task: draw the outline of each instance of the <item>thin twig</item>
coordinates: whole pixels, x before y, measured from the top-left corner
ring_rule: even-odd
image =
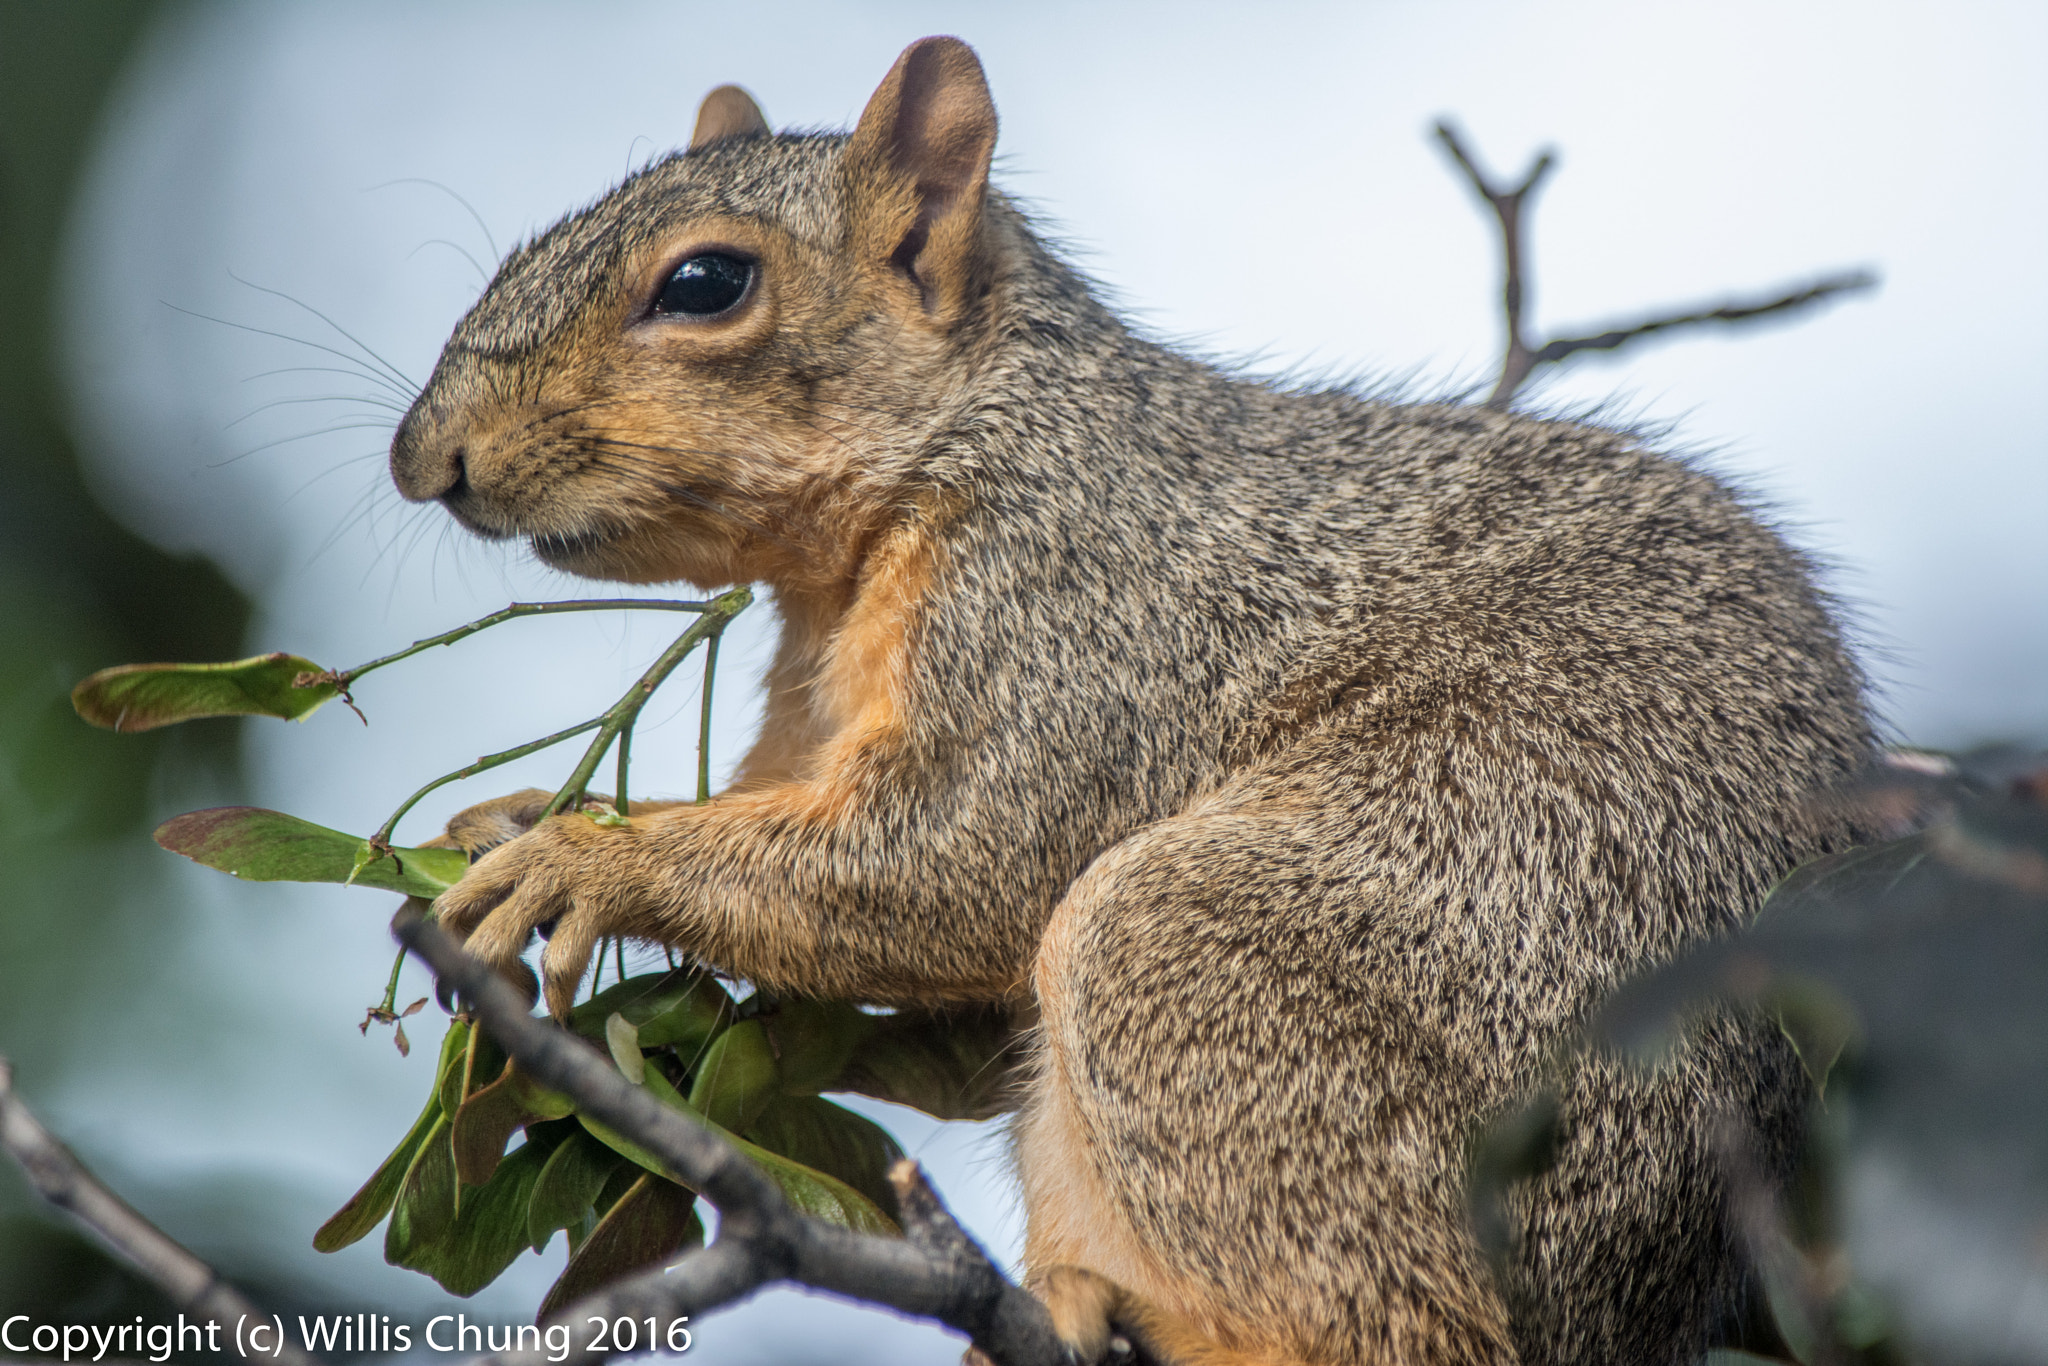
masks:
[[[1539,154],[1517,188],[1498,187],[1470,155],[1451,123],[1439,120],[1434,131],[1475,190],[1493,210],[1501,235],[1503,258],[1502,297],[1506,333],[1500,375],[1484,406],[1504,411],[1536,367],[1558,363],[1579,352],[1618,349],[1642,338],[1679,328],[1717,323],[1741,323],[1768,315],[1792,313],[1833,296],[1875,287],[1878,277],[1866,270],[1843,272],[1756,302],[1737,301],[1658,315],[1639,322],[1584,336],[1552,339],[1534,347],[1527,340],[1524,324],[1529,288],[1524,261],[1524,203],[1556,163],[1548,148]]]
[[[1586,337],[1553,339],[1534,353],[1532,364],[1555,363],[1574,353],[1590,350],[1613,350],[1639,338],[1674,328],[1717,322],[1740,322],[1771,314],[1794,310],[1837,294],[1873,288],[1878,278],[1869,271],[1856,270],[1825,278],[1770,299],[1756,302],[1733,302],[1660,317]]]
[[[530,1015],[523,996],[407,903],[392,922],[396,937],[473,1005],[488,1032],[535,1082],[569,1096],[583,1112],[644,1147],[685,1184],[720,1211],[719,1241],[665,1270],[655,1269],[610,1286],[566,1310],[556,1322],[696,1316],[743,1298],[772,1283],[788,1281],[930,1319],[962,1332],[997,1366],[1059,1366],[1067,1358],[1041,1302],[1008,1280],[945,1210],[913,1164],[901,1162],[892,1172],[909,1236],[899,1239],[857,1232],[801,1214],[770,1179],[723,1139],[622,1078],[613,1066],[581,1038]],[[508,1366],[540,1366],[548,1357],[536,1351],[495,1357]],[[584,1347],[572,1349],[572,1363],[599,1362],[612,1354]]]
[[[473,776],[534,753],[603,726],[606,718],[599,716],[522,745],[481,758],[462,768],[434,779],[412,794],[393,813],[368,842],[372,850],[382,857],[399,822],[422,799],[442,786]]]
[[[372,858],[383,857],[400,820],[427,795],[441,787],[513,761],[589,731],[598,732],[579,763],[543,814],[553,815],[580,800],[595,769],[614,740],[632,726],[655,690],[700,642],[717,639],[731,620],[752,603],[751,591],[743,586],[707,603],[668,603],[667,609],[697,612],[700,618],[659,657],[621,699],[598,716],[523,745],[483,757],[462,768],[432,780],[407,798],[367,842]],[[518,605],[447,634],[452,638],[514,615],[532,615],[528,608],[548,608],[557,604]],[[562,603],[569,610],[591,610],[613,604]],[[438,636],[415,645],[414,650],[449,641]],[[379,665],[404,657],[407,650],[373,663]],[[627,599],[628,604],[649,601]]]
[[[731,621],[752,603],[752,591],[744,586],[731,590],[714,600],[696,622],[661,655],[612,707],[598,718],[598,732],[576,768],[542,814],[550,817],[580,801],[594,772],[615,738],[634,724],[641,710],[670,673],[701,643],[715,644]]]
[[[696,800],[699,805],[709,803],[711,796],[709,762],[709,747],[716,666],[720,638],[715,634],[707,644],[704,678],[700,710],[700,726],[698,746],[698,780]]]
[[[9,1152],[43,1200],[66,1212],[109,1251],[162,1291],[178,1310],[231,1331],[235,1325],[251,1320],[271,1332],[274,1318],[258,1308],[208,1266],[113,1193],[40,1123],[13,1089],[11,1064],[0,1056],[0,1147]],[[281,1366],[319,1366],[318,1360],[293,1346],[280,1332],[275,1355],[266,1348],[263,1354]]]
[[[346,670],[336,672],[326,679],[345,689],[364,674],[436,647],[450,645],[498,624],[521,617],[606,610],[643,610],[676,611],[701,614],[712,610],[711,602],[657,599],[615,598],[511,604],[506,608],[446,632],[416,641],[404,649]]]

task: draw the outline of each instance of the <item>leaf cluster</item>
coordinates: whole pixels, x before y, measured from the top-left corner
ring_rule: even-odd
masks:
[[[1011,1043],[1008,1022],[997,1013],[874,1015],[843,1004],[735,996],[710,973],[682,969],[628,978],[576,1007],[568,1027],[609,1054],[626,1078],[735,1143],[804,1212],[861,1232],[896,1232],[896,1196],[886,1174],[902,1151],[882,1127],[818,1094],[824,1089],[853,1089],[952,1118],[993,1113],[996,1081]],[[433,1277],[452,1293],[469,1296],[491,1282],[525,1249],[542,1250],[559,1230],[570,1241],[571,1259],[539,1309],[539,1319],[622,1275],[674,1257],[704,1241],[695,1193],[647,1151],[521,1074],[484,1032],[457,1015],[443,1040],[433,1090],[414,1125],[360,1191],[318,1231],[314,1246],[330,1252],[357,1241],[386,1220],[385,1258]]]

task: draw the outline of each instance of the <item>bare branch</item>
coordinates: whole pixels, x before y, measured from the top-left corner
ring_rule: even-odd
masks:
[[[1503,411],[1537,366],[1557,363],[1576,353],[1593,350],[1615,350],[1648,336],[1678,328],[1714,323],[1739,323],[1767,315],[1790,313],[1835,295],[1874,287],[1878,279],[1871,272],[1859,270],[1826,277],[1807,286],[1760,302],[1735,302],[1668,315],[1582,337],[1553,339],[1538,346],[1530,345],[1523,330],[1528,288],[1524,259],[1523,204],[1555,164],[1554,154],[1546,149],[1534,160],[1519,186],[1509,190],[1496,186],[1468,151],[1453,124],[1439,120],[1434,131],[1474,189],[1494,212],[1501,235],[1503,258],[1502,296],[1505,332],[1501,372],[1484,406]]]
[[[409,901],[393,920],[394,934],[472,1004],[488,1033],[540,1084],[573,1098],[579,1109],[643,1146],[720,1211],[719,1240],[666,1270],[655,1269],[609,1287],[565,1310],[555,1321],[699,1315],[783,1280],[841,1294],[954,1327],[998,1366],[1061,1366],[1068,1358],[1040,1301],[1009,1281],[945,1210],[913,1164],[902,1163],[890,1174],[902,1202],[907,1236],[900,1240],[855,1232],[805,1215],[791,1205],[779,1188],[722,1138],[624,1080],[613,1065],[580,1038],[531,1015],[525,997],[455,943]],[[499,1356],[506,1366],[541,1366],[546,1354],[536,1352]],[[601,1361],[612,1353],[582,1350],[570,1358],[577,1363]]]
[[[1546,148],[1534,160],[1519,186],[1509,191],[1495,186],[1465,148],[1454,127],[1447,121],[1439,121],[1434,130],[1475,189],[1494,211],[1500,230],[1503,254],[1502,298],[1505,322],[1504,358],[1501,376],[1486,406],[1504,409],[1509,398],[1536,363],[1524,336],[1523,321],[1527,294],[1523,264],[1522,206],[1555,164],[1554,153]]]
[[[233,1325],[247,1317],[268,1326],[273,1319],[219,1277],[215,1271],[114,1194],[42,1125],[12,1088],[12,1064],[0,1057],[0,1145],[13,1157],[42,1199],[67,1213],[110,1252],[160,1289],[178,1310],[191,1312],[195,1319]],[[273,1360],[283,1366],[319,1366],[318,1360],[281,1340]]]
[[[1676,328],[1719,322],[1741,322],[1767,315],[1794,311],[1835,295],[1872,288],[1879,282],[1873,273],[1859,270],[1828,277],[1770,299],[1756,302],[1736,302],[1660,317],[1591,336],[1551,340],[1533,354],[1533,364],[1555,363],[1580,351],[1616,349],[1640,338]]]

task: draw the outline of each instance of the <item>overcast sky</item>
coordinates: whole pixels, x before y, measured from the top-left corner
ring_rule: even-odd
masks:
[[[1853,609],[1897,732],[1933,744],[2048,735],[2048,468],[2039,412],[2044,369],[2048,9],[2036,4],[1432,3],[1252,6],[504,4],[195,7],[153,38],[122,93],[82,210],[66,291],[80,425],[102,456],[94,474],[118,514],[165,545],[206,550],[261,600],[254,648],[289,648],[343,666],[522,597],[569,595],[578,587],[397,502],[381,465],[390,422],[376,381],[291,367],[344,365],[336,356],[237,324],[355,353],[342,328],[418,381],[498,252],[687,136],[699,96],[718,82],[746,84],[777,126],[847,126],[904,43],[929,32],[958,32],[982,54],[1002,120],[999,175],[1148,328],[1272,370],[1393,376],[1429,391],[1478,382],[1498,353],[1492,230],[1426,134],[1447,113],[1503,176],[1551,144],[1562,162],[1533,209],[1536,328],[1567,330],[1863,265],[1884,287],[1793,325],[1682,340],[1569,370],[1540,393],[1557,407],[1608,399],[1768,496]],[[665,640],[663,622],[519,624],[365,685],[368,732],[343,712],[256,732],[257,800],[344,828],[366,830],[425,776],[598,710]],[[312,1203],[338,1204],[402,1129],[425,1089],[422,1066],[363,1045],[349,1025],[380,979],[382,904],[364,894],[207,886],[228,957],[319,955],[334,981],[245,1007],[299,1018],[289,1039],[248,1049],[330,1049],[335,1092],[328,1109],[270,1113],[250,1081],[241,1152],[221,1154],[198,1109],[152,1122],[157,1161],[270,1163]],[[920,1139],[979,1231],[1013,1253],[1018,1232],[994,1144],[949,1130]],[[815,1331],[815,1314],[759,1309],[701,1333],[696,1357],[723,1362],[790,1359],[787,1333]],[[721,677],[719,764],[744,748],[770,623],[755,613]],[[682,686],[634,760],[657,790],[687,787],[695,699]],[[565,761],[547,758],[423,806],[414,839],[459,805],[528,781],[555,785]],[[350,1264],[378,1294],[400,1293],[372,1255]],[[527,1269],[500,1303],[530,1303],[549,1273]],[[875,1349],[951,1359],[935,1334]],[[73,1112],[133,1126],[122,1107],[78,1097]]]

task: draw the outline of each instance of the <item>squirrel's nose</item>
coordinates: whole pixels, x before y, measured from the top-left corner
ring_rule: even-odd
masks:
[[[415,407],[401,423],[393,439],[390,452],[390,467],[393,480],[404,497],[411,501],[426,501],[443,497],[461,488],[466,483],[465,450],[461,443],[433,430]]]

